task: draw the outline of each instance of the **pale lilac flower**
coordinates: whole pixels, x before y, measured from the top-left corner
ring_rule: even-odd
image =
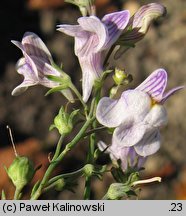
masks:
[[[104,151],[109,154],[111,159],[114,164],[116,163],[117,165],[117,162],[119,159],[121,164],[120,164],[123,171],[124,172],[129,168],[134,168],[139,170],[144,164],[146,160],[146,157],[141,156],[137,154],[134,148],[135,147],[124,147],[119,145],[113,140],[112,139],[112,144],[109,146],[107,146],[104,142],[100,141],[98,143],[98,148],[102,151]]]
[[[83,99],[86,103],[90,95],[95,79],[99,78],[103,70],[104,54],[117,40],[128,23],[129,19],[129,11],[126,10],[124,11],[117,12],[105,15],[101,20],[95,16],[86,17],[82,17],[77,20],[80,25],[59,25],[58,30],[62,32],[75,38],[75,54],[77,55],[82,71],[82,79]]]
[[[120,47],[115,54],[115,58],[119,58],[129,47],[133,47],[138,41],[142,40],[148,31],[149,28],[152,22],[157,19],[161,17],[166,15],[166,8],[162,5],[158,3],[151,3],[149,4],[143,5],[143,6],[139,8],[135,14],[131,17],[127,26],[122,33],[119,38],[116,42],[117,45],[120,45]]]
[[[17,63],[16,65],[16,69],[18,73],[24,76],[24,78],[23,82],[12,91],[12,95],[16,96],[22,93],[27,90],[28,87],[33,86],[38,84],[51,88],[59,86],[59,83],[52,81],[47,78],[47,75],[51,75],[59,77],[61,76],[61,73],[51,65],[54,63],[51,55],[48,49],[42,40],[34,33],[30,32],[26,32],[23,37],[22,41],[21,42],[12,40],[11,42],[21,49],[23,56]],[[64,95],[71,100],[73,100],[71,92],[67,89],[68,90],[63,90]]]
[[[128,147],[133,146],[137,154],[144,157],[155,153],[160,147],[160,137],[159,128],[167,123],[167,113],[163,104],[172,94],[179,90],[183,88],[183,86],[178,87],[174,88],[166,93],[164,93],[167,83],[167,72],[163,69],[157,69],[140,85],[136,89],[132,90],[128,90],[123,92],[119,100],[116,100],[105,97],[100,100],[98,104],[96,115],[99,122],[103,125],[110,127],[116,127],[113,134],[113,142],[115,142],[122,147]]]

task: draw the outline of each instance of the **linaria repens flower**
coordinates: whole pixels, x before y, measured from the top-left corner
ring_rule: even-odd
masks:
[[[54,67],[51,65],[54,63],[51,55],[48,49],[42,40],[34,33],[30,32],[26,32],[23,37],[22,41],[21,42],[12,40],[11,42],[21,49],[22,52],[24,57],[23,57],[18,61],[16,65],[16,69],[18,73],[24,76],[24,78],[23,82],[12,91],[12,95],[16,96],[22,93],[27,90],[28,87],[33,86],[39,84],[45,86],[49,88],[58,87],[59,83],[52,81],[47,78],[48,75],[59,77],[63,75]],[[63,94],[71,101],[73,100],[73,97],[69,89],[64,89],[66,90],[62,90]]]
[[[122,147],[129,147],[133,146],[137,154],[145,157],[149,155],[154,154],[160,147],[160,137],[159,128],[167,123],[167,113],[165,108],[163,104],[172,94],[179,90],[183,88],[183,86],[176,87],[166,93],[164,93],[167,83],[167,72],[163,69],[157,69],[141,84],[137,88],[133,90],[128,90],[123,92],[119,100],[117,100],[105,97],[100,100],[98,104],[96,116],[98,121],[103,125],[109,127],[116,127],[113,134],[113,142]]]
[[[120,46],[119,50],[115,53],[115,58],[119,58],[129,47],[133,47],[137,42],[144,38],[152,22],[157,19],[161,17],[166,15],[166,8],[162,5],[158,3],[149,3],[151,4],[142,5],[144,6],[140,7],[138,11],[131,17],[127,26],[122,33],[119,38],[116,42],[116,45],[120,45]]]
[[[82,79],[83,99],[86,103],[90,95],[95,79],[99,78],[103,70],[104,54],[117,40],[128,23],[129,19],[129,11],[125,10],[119,12],[111,13],[104,16],[101,20],[95,16],[85,17],[80,17],[77,21],[80,25],[59,25],[58,30],[68,35],[75,37],[75,54],[77,55],[82,71]]]

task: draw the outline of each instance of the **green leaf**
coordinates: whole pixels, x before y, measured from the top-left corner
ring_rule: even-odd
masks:
[[[63,77],[51,75],[47,75],[46,77],[50,80],[56,82],[62,83],[64,79]]]
[[[61,91],[68,88],[68,85],[65,83],[61,85],[53,88],[48,91],[45,95],[45,96],[49,96],[48,95],[56,92]]]

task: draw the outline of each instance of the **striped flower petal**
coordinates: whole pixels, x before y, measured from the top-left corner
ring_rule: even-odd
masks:
[[[29,56],[34,56],[39,58],[43,58],[45,62],[49,63],[53,61],[52,58],[52,57],[48,49],[44,43],[35,33],[31,32],[26,32],[23,37],[22,42],[23,47],[24,45],[25,51]]]
[[[40,84],[41,85],[51,88],[59,86],[59,83],[52,81],[47,78],[47,75],[51,75],[63,78],[63,75],[56,69],[57,68],[52,66],[54,62],[53,63],[52,57],[48,49],[41,39],[35,34],[31,32],[26,32],[23,37],[22,42],[14,41],[10,41],[19,48],[22,52],[24,57],[19,60],[16,65],[16,69],[18,73],[24,76],[24,81],[18,86],[13,90],[12,94],[14,95],[18,95],[25,91],[29,86]],[[70,90],[71,89],[65,89],[61,91],[67,99],[71,102],[73,102],[73,96]]]
[[[28,55],[27,58],[24,58],[24,57],[18,60],[18,62],[16,64],[16,68],[17,72],[25,77],[29,78],[27,79],[31,79],[37,81],[38,81],[38,74],[37,76],[38,72],[37,69],[34,63],[30,57]]]
[[[103,67],[104,57],[106,53],[112,45],[116,41],[127,24],[129,19],[129,11],[120,11],[122,12],[117,12],[105,15],[101,21],[97,16],[81,17],[76,21],[80,24],[74,26],[66,25],[59,25],[58,30],[67,34],[71,36],[75,37],[75,54],[77,55],[82,71],[82,78],[83,99],[86,103],[90,96],[92,89],[95,80],[100,77],[100,76],[103,71]]]
[[[116,12],[105,15],[102,19],[102,21],[106,26],[108,33],[108,37],[107,41],[105,45],[105,49],[106,47],[108,48],[118,39],[121,34],[123,30],[127,25],[130,17],[130,14],[128,10],[123,10],[125,11]]]
[[[16,69],[18,73],[24,76],[24,81],[19,85],[12,91],[12,95],[15,96],[19,95],[25,91],[26,91],[28,87],[38,84],[39,81],[37,75],[34,70],[38,70],[37,69],[35,65],[28,55],[27,58],[27,62],[25,58],[21,58],[17,63],[16,65]]]
[[[21,49],[22,52],[24,56],[24,58],[21,58],[16,65],[16,69],[20,71],[18,71],[18,73],[23,75],[26,76],[31,76],[34,78],[32,79],[37,79],[38,75],[38,71],[33,61],[30,57],[26,52],[24,46],[18,41],[16,41],[12,40],[11,42],[15,45],[20,49]],[[19,68],[21,68],[22,65],[25,65],[23,64],[27,64],[27,70],[19,70]]]
[[[58,29],[57,27],[57,30],[66,34],[73,37],[84,37],[84,31],[81,26],[77,25],[69,25],[64,24],[60,25],[57,25]]]
[[[87,47],[86,47],[89,52],[91,52],[90,54],[93,52],[100,52],[104,45],[107,40],[108,35],[107,34],[107,30],[105,26],[101,21],[100,19],[95,16],[91,16],[89,17],[82,17],[78,19],[78,22],[84,31],[86,31],[92,33],[91,37],[90,38],[91,43],[88,43]],[[88,55],[88,52],[87,53]]]
[[[146,33],[149,27],[153,20],[155,20],[160,17],[163,16],[165,16],[166,12],[166,8],[162,5],[158,3],[151,3],[143,6],[137,11],[132,19],[133,19],[132,23],[132,27],[135,28],[139,28],[139,32],[140,32],[144,34]]]
[[[75,37],[75,49],[74,47],[75,53],[78,57],[83,56],[87,53],[87,47],[91,46],[87,44],[91,43],[89,41],[89,40],[91,36],[92,35],[88,32],[82,29],[83,28],[79,25],[59,25],[56,27],[60,27],[57,30],[66,34],[70,36]]]
[[[96,53],[98,54],[93,54],[86,57],[83,57],[79,58],[79,62],[81,66],[83,72],[82,77],[82,83],[83,97],[83,101],[86,103],[91,93],[92,89],[92,88],[94,84],[95,79],[99,78],[100,75],[102,71],[101,65],[101,53]]]
[[[167,72],[163,69],[157,69],[144,81],[135,89],[138,90],[148,93],[155,101],[160,102],[162,100],[164,91],[166,87],[167,83]]]

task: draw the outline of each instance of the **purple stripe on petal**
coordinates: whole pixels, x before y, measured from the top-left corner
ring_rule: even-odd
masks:
[[[132,18],[133,20],[133,28],[138,27],[142,28],[140,29],[140,33],[141,32],[145,34],[147,31],[152,21],[158,18],[159,17],[164,16],[166,13],[166,8],[162,5],[158,3],[151,3],[146,5],[145,5],[140,8]]]
[[[30,57],[26,52],[25,48],[24,47],[20,42],[12,40],[11,42],[19,48],[20,48],[25,58],[24,60],[26,65],[30,68],[29,69],[27,73],[31,73],[33,77],[37,77],[38,76],[38,72],[36,67],[33,61]],[[23,58],[20,63],[18,60],[17,67],[18,68],[22,62],[23,65]],[[21,73],[23,74],[22,71]]]
[[[33,56],[31,55],[39,57],[44,58],[47,63],[50,63],[52,61],[52,57],[48,49],[42,40],[34,33],[30,32],[26,32],[23,37],[22,42],[23,45],[28,55]]]
[[[84,31],[90,32],[95,38],[95,35],[98,39],[97,42],[99,43],[95,44],[93,43],[91,48],[93,48],[93,50],[91,51],[98,52],[103,49],[104,45],[107,40],[107,30],[105,26],[101,21],[100,19],[99,19],[95,16],[91,16],[89,17],[82,17],[78,19],[78,22]]]
[[[36,78],[37,76],[38,78],[38,71],[36,66],[33,60],[25,53],[24,54],[26,63],[30,69],[30,71],[27,71],[33,74],[31,75]]]
[[[166,87],[167,83],[167,72],[163,69],[157,69],[144,81],[135,89],[142,91],[143,91],[147,93],[155,100],[159,102],[162,99],[164,91]]]
[[[86,102],[91,94],[92,88],[94,84],[95,79],[99,77],[99,73],[100,74],[102,70],[101,65],[101,58],[100,53],[96,53],[96,54],[89,55],[85,57],[79,57],[79,62],[82,69],[83,76],[82,77],[82,82],[83,96],[83,100]]]
[[[155,77],[149,80],[149,84],[148,86],[144,86],[143,90],[142,88],[141,90],[147,92],[152,93],[156,91],[157,89],[161,89],[164,84],[165,80],[164,80],[163,76],[159,76]]]
[[[129,20],[129,15],[130,17],[129,11],[125,10],[125,11],[116,12],[114,13],[108,14],[103,17],[102,21],[105,25],[108,31],[108,37],[107,41],[104,48],[109,47],[118,39],[121,34],[123,30],[127,25]]]

